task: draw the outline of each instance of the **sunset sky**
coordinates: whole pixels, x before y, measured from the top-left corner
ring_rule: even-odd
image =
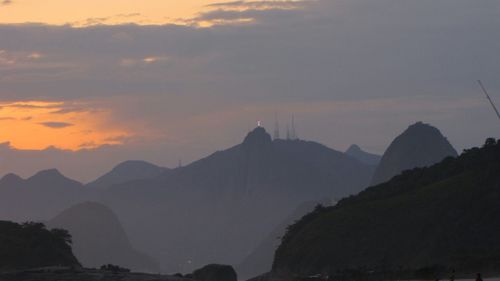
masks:
[[[487,136],[499,137],[500,124],[475,81],[481,78],[495,101],[500,105],[500,36],[500,0],[378,0],[232,1],[174,0],[86,0],[0,0],[0,175],[13,171],[26,177],[41,169],[57,167],[66,175],[82,181],[89,181],[123,160],[138,159],[172,167],[180,160],[186,163],[241,142],[246,133],[261,119],[268,131],[273,131],[275,113],[283,130],[294,113],[299,137],[314,140],[340,151],[355,142],[370,152],[382,153],[394,137],[412,123],[420,120],[437,126],[458,150],[481,144]]]

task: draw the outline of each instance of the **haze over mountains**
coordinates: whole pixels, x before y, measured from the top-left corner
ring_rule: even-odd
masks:
[[[298,205],[305,201],[334,197],[338,198],[359,192],[367,185],[373,172],[373,167],[364,164],[340,152],[328,148],[317,143],[298,140],[272,140],[270,136],[264,129],[259,127],[248,134],[242,143],[226,150],[218,152],[184,167],[176,169],[155,179],[136,181],[121,185],[116,185],[103,193],[103,201],[119,214],[134,244],[158,257],[162,263],[182,268],[191,266],[196,267],[210,262],[227,263],[243,260],[271,230],[284,220]],[[168,224],[159,224],[147,217],[161,218]]]
[[[2,219],[7,219],[19,221],[46,220],[54,216],[60,211],[86,199],[90,195],[85,192],[83,184],[65,177],[56,169],[42,171],[27,179],[23,179],[18,176],[13,174],[9,174],[3,177],[0,181],[0,214],[2,214]]]
[[[102,265],[107,264],[116,264],[136,271],[147,272],[159,272],[159,266],[149,257],[144,254],[137,251],[131,244],[117,216],[107,207],[98,203],[86,202],[74,206],[65,210],[47,223],[47,227],[52,228],[58,228],[67,230],[71,233],[73,242],[72,244],[73,252],[83,266],[98,268]]]
[[[57,216],[50,224],[65,227],[75,232],[76,254],[82,257],[84,263],[98,256],[100,252],[82,252],[83,246],[78,245],[80,240],[92,247],[111,238],[102,233],[101,239],[91,240],[92,234],[104,230],[121,238],[109,245],[109,257],[124,256],[129,258],[118,261],[132,268],[155,268],[152,261],[135,250],[140,250],[158,261],[163,272],[189,272],[208,263],[241,264],[248,276],[258,274],[270,267],[272,253],[277,245],[271,237],[283,232],[286,225],[306,212],[305,208],[299,208],[304,202],[333,201],[360,192],[368,186],[376,168],[377,155],[369,154],[354,146],[346,154],[312,141],[273,139],[263,128],[257,127],[246,136],[242,143],[194,162],[186,166],[173,169],[162,168],[142,161],[127,161],[116,166],[113,170],[85,186],[62,175],[56,170],[43,171],[25,180],[11,174],[0,180],[0,219],[19,221],[34,220],[47,221]],[[397,159],[408,157],[407,162],[424,166],[428,164],[419,160],[420,154],[404,154],[407,150],[389,150],[385,153]],[[403,143],[425,139],[426,129],[410,135]],[[426,147],[439,146],[444,142],[439,138],[429,138]],[[86,201],[99,202],[105,206],[84,204],[70,209],[73,205]],[[402,165],[398,162],[398,169],[414,168]],[[100,223],[110,228],[98,229]],[[87,229],[80,229],[79,225],[87,225]],[[95,216],[100,218],[94,221],[88,219]]]

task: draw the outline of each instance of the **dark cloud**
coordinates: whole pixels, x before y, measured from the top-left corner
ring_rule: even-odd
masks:
[[[13,4],[13,1],[11,0],[2,0],[0,3],[0,5],[4,6]]]
[[[57,129],[59,129],[69,127],[74,125],[70,123],[60,122],[44,122],[39,124],[42,125],[46,127]]]

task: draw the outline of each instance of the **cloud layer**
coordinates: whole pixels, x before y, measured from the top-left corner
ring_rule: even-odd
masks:
[[[202,28],[195,24],[188,26],[170,25],[148,26],[126,25],[79,28],[30,24],[0,25],[0,57],[0,101],[36,100],[64,102],[68,104],[93,101],[111,112],[105,119],[108,126],[134,131],[133,141],[124,142],[122,155],[152,160],[158,164],[173,165],[181,158],[186,162],[240,141],[245,133],[259,118],[271,129],[276,111],[284,126],[290,115],[295,112],[302,137],[317,140],[341,150],[355,142],[375,152],[382,152],[394,136],[412,122],[422,120],[439,126],[459,149],[479,144],[485,137],[498,135],[498,123],[474,81],[482,78],[494,98],[500,91],[500,60],[498,53],[500,46],[497,30],[500,25],[500,2],[492,0],[412,0],[408,1],[384,0],[321,0],[317,1],[241,1],[212,5],[193,22],[211,21],[225,24]],[[75,124],[72,120],[46,120],[42,122],[61,122]]]

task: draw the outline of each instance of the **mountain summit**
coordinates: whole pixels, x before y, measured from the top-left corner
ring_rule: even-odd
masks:
[[[382,157],[379,155],[369,153],[361,149],[361,147],[355,144],[352,144],[345,153],[348,155],[353,157],[363,163],[371,165],[377,165],[379,164]]]
[[[243,142],[243,146],[246,147],[262,147],[269,146],[272,142],[271,136],[269,135],[263,127],[257,127],[246,136]]]
[[[49,170],[44,170],[37,173],[31,177],[26,180],[28,185],[32,185],[36,187],[53,188],[75,188],[84,187],[81,183],[64,176],[61,172],[56,169],[47,169]]]
[[[457,152],[445,137],[441,133],[438,129],[428,124],[417,122],[409,127],[391,143],[389,147],[385,152],[380,163],[375,172],[371,184],[375,185],[389,180],[394,176],[405,170],[412,169],[418,167],[425,167],[439,162],[448,156],[457,157]]]

